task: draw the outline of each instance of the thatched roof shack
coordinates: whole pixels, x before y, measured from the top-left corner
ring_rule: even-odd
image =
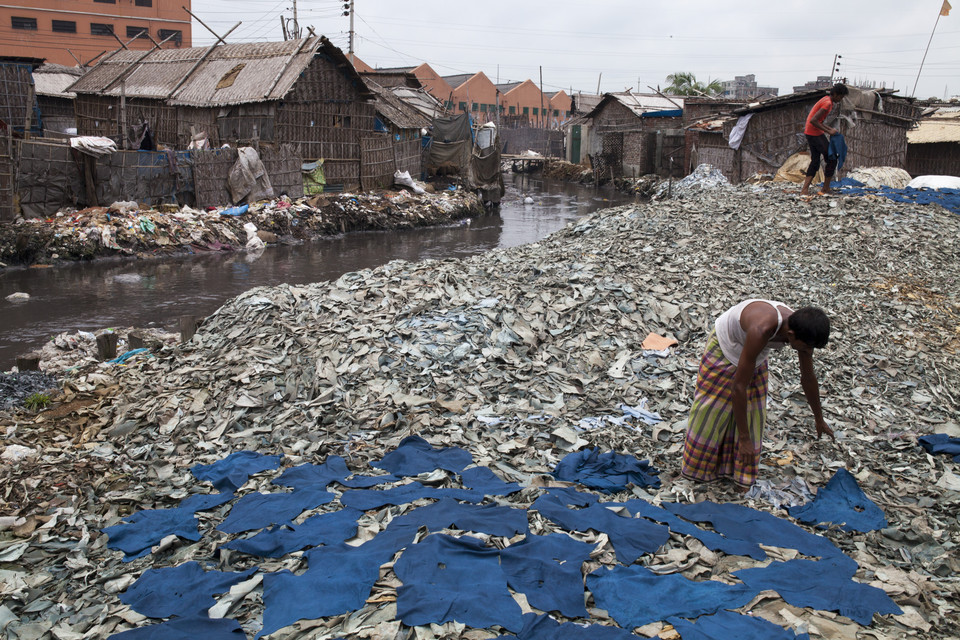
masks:
[[[39,61],[33,61],[28,59],[18,60],[0,60],[0,85],[3,89],[0,93],[0,119],[10,130],[20,133],[29,125],[31,132],[39,135],[41,131],[37,106],[35,86],[31,71],[39,65]]]
[[[927,114],[920,120],[916,129],[907,133],[907,170],[912,176],[925,175],[945,175],[960,176],[960,107],[944,107]]]
[[[688,125],[688,167],[703,163],[714,165],[733,183],[739,183],[756,174],[775,173],[792,154],[808,149],[803,132],[803,126],[809,111],[817,101],[826,94],[824,90],[813,90],[788,95],[745,106],[721,118]],[[842,116],[849,122],[840,126],[849,148],[844,168],[887,166],[902,168],[906,167],[907,133],[921,113],[911,99],[900,98],[891,91],[858,91],[851,87],[851,95],[831,114],[830,119]],[[749,117],[740,146],[736,150],[729,146],[730,134],[740,119]]]
[[[121,133],[146,120],[158,145],[185,150],[195,135],[205,134],[211,146],[290,143],[298,146],[304,159],[324,159],[327,184],[359,185],[362,137],[374,133],[373,96],[342,51],[323,36],[279,42],[235,44],[184,49],[156,49],[150,52],[120,51],[107,56],[69,89],[77,94],[76,109],[78,133],[123,139]]]
[[[594,132],[589,152],[599,179],[626,176],[638,177],[646,174],[681,175],[684,167],[683,97],[668,97],[656,94],[638,94],[628,91],[607,94],[586,117],[591,121]]]
[[[64,134],[76,128],[75,107],[76,95],[68,90],[85,72],[85,68],[46,63],[33,70],[34,83],[45,136]]]

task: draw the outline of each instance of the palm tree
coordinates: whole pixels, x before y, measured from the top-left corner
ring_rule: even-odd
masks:
[[[666,80],[669,84],[663,92],[673,95],[705,95],[712,96],[717,95],[723,92],[722,83],[718,80],[708,81],[706,84],[697,80],[694,74],[690,72],[677,72],[667,76]]]

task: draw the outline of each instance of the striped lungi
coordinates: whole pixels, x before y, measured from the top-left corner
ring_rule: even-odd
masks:
[[[756,481],[765,419],[766,396],[768,388],[768,367],[765,359],[756,369],[747,392],[747,419],[755,454],[753,461],[742,462],[738,447],[739,437],[733,413],[732,395],[736,365],[725,358],[714,331],[708,338],[706,350],[700,363],[694,400],[690,411],[683,455],[682,475],[693,480],[707,482],[722,478],[730,478],[740,486],[749,487]]]

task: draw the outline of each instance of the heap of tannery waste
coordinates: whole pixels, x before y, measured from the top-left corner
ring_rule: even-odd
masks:
[[[254,235],[260,242],[294,244],[317,237],[357,230],[405,228],[441,224],[482,213],[484,208],[478,197],[468,190],[455,188],[434,192],[416,193],[406,190],[359,193],[331,193],[291,200],[287,196],[237,207],[223,207],[201,210],[186,206],[166,205],[144,208],[133,202],[118,202],[106,207],[93,207],[80,210],[63,210],[48,218],[23,219],[16,224],[0,225],[0,261],[10,264],[29,264],[54,261],[81,260],[109,256],[152,256],[243,249]]]
[[[920,439],[935,435],[947,443],[960,436],[959,217],[942,209],[867,196],[802,199],[773,187],[680,190],[683,197],[598,211],[540,242],[461,260],[396,262],[316,284],[252,289],[214,312],[185,344],[164,344],[117,363],[85,364],[63,376],[61,395],[45,411],[8,413],[0,422],[3,435],[0,628],[11,638],[245,637],[310,638],[516,638],[724,637],[717,627],[748,637],[857,639],[942,638],[960,635],[958,462]],[[829,346],[814,353],[824,409],[837,441],[816,440],[791,349],[771,356],[771,390],[759,483],[744,497],[727,484],[696,486],[678,477],[684,431],[701,349],[713,320],[727,307],[750,296],[824,307],[834,323]]]

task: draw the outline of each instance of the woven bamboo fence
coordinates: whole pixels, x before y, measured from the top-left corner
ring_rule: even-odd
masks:
[[[394,155],[394,142],[392,136],[385,134],[374,136],[361,137],[361,187],[366,190],[387,187],[393,182],[393,175],[396,168],[396,161]]]
[[[394,143],[394,150],[396,161],[396,170],[402,172],[407,171],[415,179],[421,175],[423,164],[423,149],[421,139],[411,139]]]
[[[0,138],[0,221],[11,221],[15,219],[16,214],[14,201],[15,183],[14,141],[9,130],[5,130]]]
[[[16,143],[16,153],[19,169],[16,176],[15,189],[23,214],[27,217],[44,217],[54,214],[61,208],[83,206],[87,200],[79,154],[64,142],[29,140],[21,140]]]
[[[292,145],[283,144],[276,148],[268,146],[261,147],[259,153],[276,195],[285,194],[292,198],[298,198],[303,196],[303,178],[301,169],[303,161],[298,149]]]
[[[233,148],[223,148],[196,152],[194,156],[194,182],[197,207],[202,208],[232,203],[227,181],[230,170],[238,160],[238,151]]]
[[[907,150],[906,170],[914,177],[921,175],[943,175],[960,176],[960,143],[954,142],[938,142],[940,143],[909,144]]]

